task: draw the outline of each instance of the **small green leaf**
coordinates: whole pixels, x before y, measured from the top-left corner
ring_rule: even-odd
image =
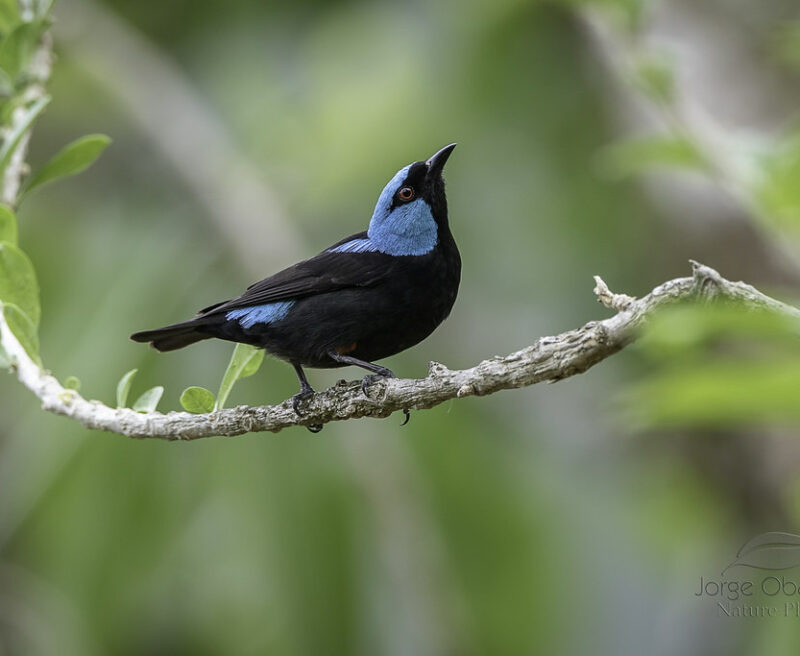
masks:
[[[38,187],[68,176],[76,175],[88,168],[111,142],[110,138],[101,134],[94,134],[85,136],[72,142],[64,147],[28,180],[23,191],[23,196]]]
[[[264,355],[264,350],[249,345],[238,343],[234,350],[232,356],[221,383],[217,398],[215,409],[222,409],[235,383],[240,379],[255,374],[263,361]]]
[[[118,408],[122,408],[126,407],[129,394],[133,380],[139,369],[132,369],[125,374],[120,380],[117,385],[116,394]]]
[[[79,391],[81,386],[81,382],[77,377],[73,376],[69,376],[65,381],[63,385],[65,389],[71,389],[69,390]]]
[[[197,414],[213,412],[215,401],[214,396],[211,392],[204,388],[195,386],[185,389],[180,398],[180,402],[183,408],[188,412]]]
[[[163,386],[156,386],[143,393],[135,402],[132,407],[132,409],[138,412],[147,413],[155,411],[164,391]]]
[[[0,242],[7,242],[16,246],[18,243],[18,226],[16,217],[13,211],[4,205],[0,205]]]
[[[257,349],[255,353],[249,359],[243,368],[239,378],[240,379],[252,376],[259,370],[263,362],[265,355],[265,351],[262,349]]]
[[[8,242],[0,242],[0,302],[13,304],[19,307],[33,324],[34,328],[38,327],[40,317],[39,294],[38,285],[34,269],[29,259],[19,248]]]
[[[684,138],[668,135],[659,135],[630,139],[610,146],[602,150],[599,157],[599,165],[602,172],[611,178],[618,179],[628,177],[654,167],[662,167],[702,171],[708,169],[703,156],[691,142]]]
[[[12,80],[16,80],[19,74],[27,68],[45,26],[41,21],[32,21],[18,24],[8,36],[4,38],[0,44],[0,68],[7,73]]]
[[[0,177],[4,174],[6,168],[21,139],[50,101],[50,97],[46,96],[39,99],[28,108],[25,115],[21,121],[15,125],[15,129],[7,135],[0,147]]]
[[[9,303],[3,303],[2,307],[4,318],[11,331],[31,358],[40,365],[38,352],[39,348],[38,337],[36,328],[26,314],[16,305]]]

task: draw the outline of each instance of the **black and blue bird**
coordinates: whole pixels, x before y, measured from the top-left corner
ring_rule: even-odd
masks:
[[[362,380],[363,392],[378,377],[395,377],[391,370],[375,362],[416,345],[432,333],[449,314],[457,296],[461,269],[460,255],[449,226],[443,167],[457,144],[447,145],[425,161],[417,161],[399,170],[381,192],[367,230],[345,238],[310,259],[302,261],[248,287],[241,296],[203,308],[195,318],[163,328],[135,333],[130,337],[137,342],[149,342],[160,351],[171,351],[211,337],[253,345],[293,365],[300,382],[300,392],[293,397],[293,407],[300,415],[301,403],[314,394],[303,368],[331,368],[354,365],[372,372]]]

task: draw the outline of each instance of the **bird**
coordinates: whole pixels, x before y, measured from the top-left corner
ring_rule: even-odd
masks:
[[[453,143],[442,148],[426,160],[414,162],[400,169],[382,189],[366,231],[350,235],[313,256],[249,286],[240,296],[208,306],[190,320],[130,335],[133,341],[148,343],[161,352],[172,351],[212,337],[251,345],[293,365],[301,390],[292,397],[292,408],[300,417],[304,406],[315,393],[303,368],[335,368],[353,365],[368,371],[360,386],[368,398],[368,386],[381,378],[395,378],[394,371],[376,362],[414,346],[430,335],[448,316],[456,300],[461,276],[461,257],[449,225],[443,168],[457,144]],[[406,408],[404,425],[410,416]],[[313,433],[322,426],[311,426]]]

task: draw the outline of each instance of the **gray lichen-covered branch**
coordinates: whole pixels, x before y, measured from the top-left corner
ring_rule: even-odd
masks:
[[[431,363],[428,375],[420,379],[389,379],[372,384],[369,399],[362,392],[360,382],[341,382],[311,398],[301,417],[295,413],[289,400],[277,405],[252,407],[244,406],[203,414],[179,412],[159,413],[141,413],[125,408],[111,408],[98,401],[86,400],[73,390],[66,389],[27,355],[0,315],[0,343],[13,360],[13,367],[20,381],[40,399],[45,410],[72,418],[89,428],[108,431],[131,437],[173,440],[189,440],[212,436],[232,436],[261,431],[277,432],[292,426],[307,426],[365,417],[382,418],[405,408],[422,410],[455,398],[487,395],[503,390],[556,381],[581,373],[618,351],[634,339],[641,324],[659,308],[677,301],[718,297],[734,300],[752,308],[776,312],[800,319],[800,310],[770,298],[748,284],[729,281],[709,267],[693,262],[693,276],[666,281],[641,299],[612,293],[600,277],[596,278],[595,293],[600,303],[618,313],[613,316],[558,335],[538,338],[535,343],[509,355],[492,357],[468,369],[452,370],[441,364]]]

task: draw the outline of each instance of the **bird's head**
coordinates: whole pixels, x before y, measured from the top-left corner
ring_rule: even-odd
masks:
[[[374,240],[401,240],[409,245],[409,254],[415,254],[432,241],[435,246],[438,229],[447,227],[447,207],[442,170],[456,143],[444,147],[427,160],[414,162],[397,172],[384,188],[378,199],[368,231],[370,238]]]

